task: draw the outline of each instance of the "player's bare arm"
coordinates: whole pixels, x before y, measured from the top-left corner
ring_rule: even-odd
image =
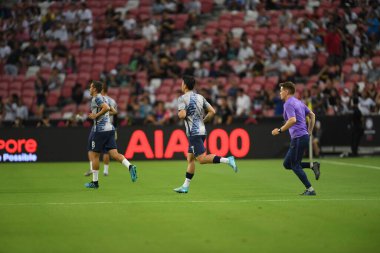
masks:
[[[273,129],[272,131],[272,135],[274,136],[280,134],[282,132],[286,131],[295,124],[296,124],[296,117],[291,117],[291,119],[290,117],[282,127]]]
[[[207,107],[207,113],[203,120],[206,124],[208,122],[214,117],[215,113],[215,109],[211,106]]]
[[[117,111],[114,107],[110,106],[109,114],[112,116],[117,114]]]
[[[310,136],[314,128],[315,124],[315,118],[316,118],[314,113],[311,110],[310,113],[306,116],[309,118],[308,123],[308,132]]]
[[[185,119],[186,117],[186,110],[180,110],[178,113],[178,117],[181,119]]]
[[[110,107],[105,103],[104,102],[101,106],[101,110],[97,113],[96,114],[90,113],[89,116],[90,119],[95,119],[102,115],[106,113],[110,110]]]

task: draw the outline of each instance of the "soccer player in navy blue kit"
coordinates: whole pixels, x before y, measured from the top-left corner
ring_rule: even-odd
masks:
[[[280,94],[281,98],[284,102],[284,113],[283,115],[286,122],[282,127],[276,128],[272,131],[272,135],[275,136],[289,129],[291,140],[290,147],[284,160],[283,166],[287,169],[292,170],[298,177],[307,189],[300,195],[308,195],[306,196],[316,195],[316,193],[308,179],[306,174],[303,170],[303,168],[310,168],[310,163],[302,163],[303,156],[309,145],[309,136],[313,130],[315,122],[315,114],[301,101],[294,97],[295,89],[294,83],[290,82],[285,82],[280,84]],[[320,165],[318,162],[314,162],[312,168],[317,181],[320,175]],[[307,128],[306,119],[309,118],[309,123]]]
[[[110,121],[109,112],[110,108],[101,94],[102,88],[102,83],[97,81],[93,81],[90,86],[90,93],[92,97],[91,104],[91,113],[89,114],[89,118],[94,120],[93,136],[89,140],[88,148],[92,162],[93,176],[93,181],[84,185],[88,188],[99,188],[98,180],[99,164],[99,159],[101,151],[105,151],[109,153],[111,157],[120,162],[124,166],[129,169],[132,181],[133,182],[137,181],[136,166],[131,164],[122,154],[118,153],[115,138],[115,129]]]
[[[175,192],[180,193],[188,193],[190,182],[194,175],[195,171],[195,159],[199,161],[200,164],[217,163],[224,163],[230,165],[236,173],[238,169],[233,156],[226,158],[218,156],[214,154],[207,154],[204,144],[206,133],[205,123],[211,120],[215,113],[214,109],[206,100],[203,96],[197,94],[193,91],[195,84],[195,79],[190,76],[184,76],[181,86],[182,91],[184,94],[178,100],[178,116],[185,121],[186,131],[189,142],[189,146],[187,158],[188,163],[185,180],[182,186],[174,189]]]

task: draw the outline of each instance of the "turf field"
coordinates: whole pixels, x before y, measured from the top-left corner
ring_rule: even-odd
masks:
[[[111,162],[109,177],[99,176],[100,186],[98,190],[86,189],[82,186],[90,179],[83,176],[88,167],[88,163],[0,164],[0,253],[27,252],[102,252],[116,253],[121,252],[261,252],[345,252],[380,252],[380,157],[351,159],[321,159],[321,179],[316,182],[310,169],[308,175],[318,195],[314,197],[298,196],[304,189],[294,174],[281,168],[282,160],[250,160],[238,161],[240,171],[236,175],[227,165],[199,165],[188,194],[177,194],[171,190],[183,183],[186,161],[137,162],[139,179],[137,183],[132,183],[128,172],[119,164]]]

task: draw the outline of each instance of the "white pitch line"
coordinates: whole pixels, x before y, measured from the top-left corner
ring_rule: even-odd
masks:
[[[376,166],[367,165],[361,164],[349,163],[341,162],[331,161],[323,160],[323,163],[335,164],[336,165],[348,166],[357,167],[373,169],[380,170],[380,167]]]
[[[240,200],[183,200],[185,201],[177,200],[165,200],[159,201],[161,200],[153,201],[155,200],[149,201],[131,201],[109,202],[106,201],[102,202],[58,202],[36,203],[0,203],[0,206],[29,206],[52,205],[91,205],[114,204],[143,204],[148,203],[146,204],[165,203],[177,203],[181,204],[188,203],[204,203],[208,204],[216,203],[214,204],[223,203],[242,203],[265,202],[293,202],[310,201],[314,202],[323,201],[380,201],[380,198],[371,198],[365,199],[367,198],[347,199],[342,198],[326,199],[320,199],[312,197],[305,197],[307,198],[293,199],[262,199]]]

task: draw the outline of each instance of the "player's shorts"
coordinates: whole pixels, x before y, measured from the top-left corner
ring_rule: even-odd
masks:
[[[87,149],[88,151],[92,151],[92,140],[94,135],[94,131],[91,130],[88,138],[88,142]]]
[[[111,131],[99,132],[95,132],[93,135],[91,142],[91,147],[90,151],[101,153],[101,152],[106,153],[110,150],[115,149],[117,149],[117,147],[115,139],[115,132],[116,131],[112,130]]]
[[[205,142],[206,136],[204,135],[197,135],[195,136],[190,136],[188,137],[189,143],[188,153],[193,153],[195,157],[196,157],[206,152],[206,149],[204,145],[204,140]]]

